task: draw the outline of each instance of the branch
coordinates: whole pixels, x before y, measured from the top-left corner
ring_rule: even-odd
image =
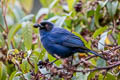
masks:
[[[91,72],[99,70],[107,70],[111,69],[120,65],[120,62],[117,63],[109,66],[104,67],[100,67],[92,69],[85,70],[81,70],[69,69],[74,71],[77,72]]]
[[[2,25],[0,23],[0,28],[1,26],[2,30],[6,32],[6,31]]]
[[[8,33],[9,29],[8,28],[6,17],[6,13],[7,5],[7,0],[5,0],[5,6],[3,6],[3,0],[1,0],[1,3],[2,13],[6,27],[6,31],[4,31]]]

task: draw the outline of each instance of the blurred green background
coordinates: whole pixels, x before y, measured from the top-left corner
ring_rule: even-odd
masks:
[[[58,76],[59,75],[53,76],[49,75],[45,76],[41,76],[46,71],[39,71],[37,64],[41,59],[43,61],[48,58],[51,61],[56,60],[52,56],[48,54],[41,44],[39,36],[39,32],[38,29],[33,28],[33,24],[37,22],[38,20],[42,19],[50,21],[54,23],[57,27],[61,27],[66,29],[72,32],[81,38],[86,46],[87,47],[98,52],[101,51],[108,50],[116,46],[120,45],[120,4],[119,0],[0,0],[0,80],[65,80],[65,79]],[[79,73],[74,73],[72,78],[69,79],[74,80],[119,80],[119,74],[120,68],[118,65],[118,67],[108,71],[107,72],[105,76],[104,71],[101,71],[89,72],[85,74],[78,72]],[[102,67],[110,65],[105,61],[99,58],[94,58],[88,61],[92,64],[88,67],[84,65],[77,68],[78,70],[85,69],[90,69],[94,68],[93,65],[97,67]],[[78,63],[81,58],[88,57],[84,54],[80,53],[74,55],[74,64]],[[55,63],[55,65],[59,67],[62,66],[61,60],[60,60]],[[114,54],[113,58],[117,58],[119,62],[119,57],[118,57]],[[120,53],[120,50],[117,50],[116,53]],[[110,47],[105,45],[111,45]],[[114,60],[113,63],[114,65]]]

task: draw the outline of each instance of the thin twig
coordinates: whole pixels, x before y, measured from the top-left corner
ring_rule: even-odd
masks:
[[[7,0],[5,0],[5,6],[3,6],[3,0],[1,0],[1,5],[3,18],[6,26],[6,30],[7,34],[9,31],[6,18],[6,14],[7,4]]]
[[[0,23],[0,28],[1,26],[2,30],[6,32],[6,31],[2,25]]]
[[[13,41],[11,41],[12,48],[15,49],[15,47],[13,43]]]
[[[15,64],[22,73],[22,70],[17,62]],[[26,80],[23,74],[22,75],[22,76],[24,79],[25,80]]]
[[[32,66],[33,69],[34,67],[34,66],[31,62],[29,58],[27,58],[28,63]]]
[[[115,33],[116,29],[116,21],[117,20],[113,19],[113,30],[111,35],[113,39],[115,44],[117,43],[117,42],[113,35]]]

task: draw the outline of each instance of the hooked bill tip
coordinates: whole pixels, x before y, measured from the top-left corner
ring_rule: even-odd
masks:
[[[41,26],[37,23],[36,23],[32,26],[35,28],[37,28]]]

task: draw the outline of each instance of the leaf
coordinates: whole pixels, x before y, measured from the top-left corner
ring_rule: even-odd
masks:
[[[96,73],[96,71],[93,72],[89,72],[91,73],[89,74],[87,80],[92,80],[92,77],[93,79]]]
[[[31,15],[28,15],[24,17],[20,20],[20,23],[30,20],[33,20],[31,19],[35,16],[33,14],[29,14]]]
[[[104,32],[100,37],[100,39],[98,43],[98,49],[100,50],[104,50],[105,41],[107,37],[108,32]]]
[[[106,61],[104,59],[100,58],[97,60],[97,67],[105,67],[106,65]]]
[[[108,72],[104,80],[118,80],[116,79],[117,77],[115,75],[109,72]]]
[[[49,10],[48,8],[41,8],[38,12],[36,16],[36,22],[39,18],[39,17],[45,14],[48,14]]]
[[[23,34],[24,44],[28,51],[29,49],[30,51],[32,44],[32,26],[31,28],[32,24],[30,22],[26,22],[25,25],[25,27],[23,29]]]
[[[102,9],[106,4],[107,4],[108,0],[104,1],[98,1],[100,6],[101,6]]]
[[[17,72],[18,71],[14,71],[14,73],[13,71],[9,78],[9,80],[13,80],[13,79],[15,76]]]
[[[8,35],[8,45],[10,49],[10,44],[13,37],[17,31],[21,28],[21,24],[17,24],[17,25],[12,27],[9,32]]]
[[[94,39],[99,35],[105,31],[108,27],[106,25],[105,27],[101,27],[95,31],[93,35],[92,36]]]
[[[30,71],[30,65],[27,60],[28,59],[24,59],[22,62],[22,64],[20,64],[20,66],[22,70],[23,73],[26,73]]]
[[[2,33],[0,31],[0,47],[3,47],[5,43]]]
[[[16,76],[18,77],[14,77],[13,80],[21,80],[20,76]]]
[[[10,10],[13,12],[15,17],[18,22],[20,21],[22,17],[24,17],[25,14],[24,13],[20,6],[16,3],[13,8],[13,6],[10,6]]]
[[[53,0],[40,0],[40,4],[41,3],[43,7],[48,7],[49,5]]]
[[[0,63],[0,80],[6,80],[7,78],[7,69],[5,65],[1,62]]]
[[[54,0],[49,6],[49,12],[53,7],[59,0]]]
[[[117,35],[117,42],[119,46],[120,44],[120,31]]]
[[[14,20],[12,16],[8,16],[7,14],[6,19],[7,25],[10,26],[14,25]]]
[[[76,73],[76,76],[77,80],[89,80],[87,78],[89,74],[89,73],[84,74],[80,72]],[[84,68],[81,67],[77,68],[77,70],[84,70],[82,69]]]
[[[107,37],[106,38],[105,43],[106,45],[110,45],[111,43],[110,39]]]
[[[0,15],[1,13],[0,18],[0,23],[3,27],[4,25],[4,20],[2,14],[2,9],[0,7]],[[0,26],[0,30],[2,33],[3,30]]]
[[[30,1],[24,0],[20,0],[22,6],[28,14],[29,12],[30,14],[30,10],[31,11],[33,6],[34,0],[28,0]]]
[[[95,21],[94,16],[91,21],[90,28],[90,30],[93,30],[91,31],[95,30]]]
[[[76,0],[67,0],[68,8],[69,6],[69,11],[72,11],[73,9],[73,5],[75,1]]]
[[[116,1],[110,2],[110,0],[107,4],[107,9],[110,16],[111,17],[113,18],[116,13],[118,5],[118,1]]]
[[[48,58],[51,63],[53,61],[57,58],[55,58],[51,55],[48,53]]]
[[[61,17],[59,16],[54,16],[49,19],[47,20],[49,21],[53,21],[58,19],[59,18]]]
[[[95,11],[93,10],[91,10],[87,12],[87,17],[89,17],[93,16]]]
[[[66,16],[62,16],[64,17],[59,17],[55,24],[55,26],[59,27],[63,27],[62,26],[66,18]]]
[[[31,72],[27,72],[29,73],[24,74],[26,80],[31,80]]]
[[[98,4],[96,11],[94,13],[95,19],[95,23],[97,27],[100,27],[99,20],[99,19],[101,16],[100,12],[101,8],[100,4],[99,6]]]
[[[74,31],[78,33],[80,33],[82,30],[82,28],[80,24],[76,26]],[[69,21],[67,21],[65,22],[69,24],[67,24],[68,26],[72,26],[70,25],[71,23],[70,21],[70,24]]]

